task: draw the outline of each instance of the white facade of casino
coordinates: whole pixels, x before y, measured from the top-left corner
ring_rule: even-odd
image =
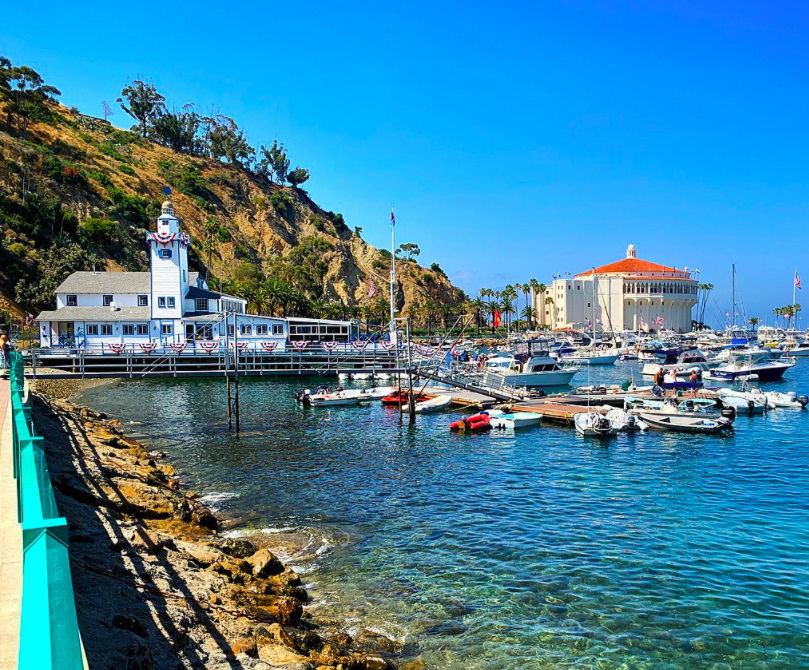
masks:
[[[590,329],[595,315],[596,330],[632,331],[669,330],[686,333],[692,329],[692,310],[697,301],[697,282],[687,271],[637,259],[634,245],[630,244],[625,259],[567,278],[556,279],[546,293],[535,296],[534,306],[540,316],[540,323],[556,330],[569,328]],[[554,302],[546,301],[549,296]]]

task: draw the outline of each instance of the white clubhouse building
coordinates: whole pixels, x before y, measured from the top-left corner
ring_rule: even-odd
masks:
[[[688,271],[662,265],[637,258],[634,244],[630,244],[625,259],[569,277],[555,279],[551,287],[546,293],[535,296],[534,306],[540,316],[540,323],[556,330],[573,328],[591,330],[595,318],[595,330],[631,331],[668,330],[685,333],[692,329],[692,309],[696,303],[698,283]]]
[[[46,348],[81,348],[107,353],[149,353],[159,348],[178,352],[212,353],[224,347],[226,339],[232,342],[237,327],[240,349],[264,352],[284,351],[289,341],[313,343],[347,342],[351,335],[351,323],[347,321],[271,317],[246,314],[246,300],[210,290],[204,278],[188,269],[189,236],[181,231],[172,203],[167,200],[157,221],[157,231],[148,233],[146,240],[150,250],[150,272],[74,272],[56,289],[56,309],[42,312],[37,318],[41,347]]]

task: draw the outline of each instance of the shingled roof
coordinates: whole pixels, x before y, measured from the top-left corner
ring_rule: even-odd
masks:
[[[73,273],[63,281],[61,285],[56,289],[56,293],[84,294],[149,294],[151,290],[150,272],[103,272],[79,271]],[[199,272],[189,272],[189,283],[192,287],[196,283]]]

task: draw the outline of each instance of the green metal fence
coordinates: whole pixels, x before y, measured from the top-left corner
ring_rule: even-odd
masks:
[[[78,670],[84,667],[68,556],[67,523],[58,513],[45,456],[42,437],[37,436],[31,417],[30,408],[24,405],[24,380],[22,355],[12,351],[10,371],[14,472],[17,487],[18,519],[22,527],[23,541],[23,585],[20,630],[19,670]]]

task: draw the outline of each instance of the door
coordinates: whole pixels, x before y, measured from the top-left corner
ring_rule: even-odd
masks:
[[[187,343],[193,343],[194,339],[194,324],[185,324],[185,339]]]

